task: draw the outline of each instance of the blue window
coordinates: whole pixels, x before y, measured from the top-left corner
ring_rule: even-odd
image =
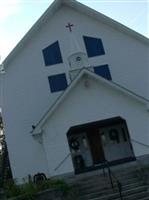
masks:
[[[67,83],[66,76],[63,72],[63,74],[59,74],[51,76],[48,77],[49,82],[50,86],[51,92],[56,92],[64,90],[67,88],[68,84]]]
[[[102,40],[98,38],[89,37],[85,36],[83,36],[84,41],[88,56],[89,57],[91,57],[103,55],[105,54],[104,48],[102,42]]]
[[[42,50],[44,59],[45,65],[48,66],[56,64],[63,63],[63,62],[60,49],[58,41],[50,45],[44,49]]]
[[[102,66],[98,66],[94,67],[94,72],[100,76],[101,76],[106,79],[111,80],[112,80],[111,74],[109,68],[109,66],[107,65],[100,65]]]

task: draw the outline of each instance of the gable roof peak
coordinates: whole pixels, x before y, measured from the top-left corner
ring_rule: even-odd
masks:
[[[86,80],[90,79],[95,80],[99,83],[103,85],[105,87],[109,87],[113,90],[119,91],[120,92],[132,98],[141,103],[142,103],[147,106],[147,105],[149,102],[149,100],[144,98],[145,97],[140,96],[129,90],[114,82],[107,80],[104,78],[92,72],[85,68],[82,68],[82,69],[76,77],[71,83],[69,86],[56,101],[47,111],[36,125],[35,130],[34,128],[31,132],[32,136],[40,134],[42,134],[42,127],[46,121],[55,111],[59,105],[63,102],[66,97],[73,89],[79,82],[81,79],[85,78]]]
[[[55,3],[59,2],[63,4],[68,4],[76,2],[76,0],[56,0],[54,1]]]
[[[37,21],[28,32],[16,46],[5,59],[3,62],[4,66],[5,69],[14,57],[16,57],[17,53],[25,46],[24,44],[31,38],[33,34],[35,34],[38,29],[45,23],[42,23],[50,19],[53,15],[61,6],[61,5],[65,5],[76,10],[76,11],[81,12],[81,13],[100,21],[114,28],[127,34],[148,45],[149,43],[149,39],[146,37],[142,35],[114,20],[89,7],[75,0],[55,0],[49,7],[45,12]]]

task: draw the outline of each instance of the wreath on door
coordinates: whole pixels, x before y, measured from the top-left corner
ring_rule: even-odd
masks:
[[[71,149],[76,150],[74,151],[79,150],[79,145],[80,147],[79,141],[76,139],[71,139],[70,141],[70,145]]]
[[[113,128],[114,129],[110,129],[109,132],[109,136],[112,141],[116,141],[116,143],[120,143],[120,141],[119,134],[117,129]]]

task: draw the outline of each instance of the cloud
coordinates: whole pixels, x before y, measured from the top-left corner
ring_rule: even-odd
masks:
[[[6,20],[13,15],[14,15],[19,12],[20,8],[20,1],[18,0],[0,0],[0,23],[5,22],[5,20]]]

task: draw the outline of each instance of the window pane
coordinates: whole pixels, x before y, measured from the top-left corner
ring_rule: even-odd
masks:
[[[102,40],[100,39],[91,37],[83,36],[85,45],[87,51],[88,57],[91,57],[103,55],[105,54],[104,48],[102,42]]]
[[[48,78],[50,86],[51,92],[56,92],[61,91],[66,89],[68,85],[67,83],[66,76],[65,74],[60,74],[56,75],[50,76]]]
[[[63,63],[61,54],[59,45],[58,41],[54,43],[44,49],[43,50],[43,54],[45,65],[48,66],[60,63]]]
[[[102,66],[98,66],[94,67],[94,72],[100,76],[101,76],[106,79],[111,80],[112,80],[111,74],[109,68],[109,66],[107,65],[100,65]]]

